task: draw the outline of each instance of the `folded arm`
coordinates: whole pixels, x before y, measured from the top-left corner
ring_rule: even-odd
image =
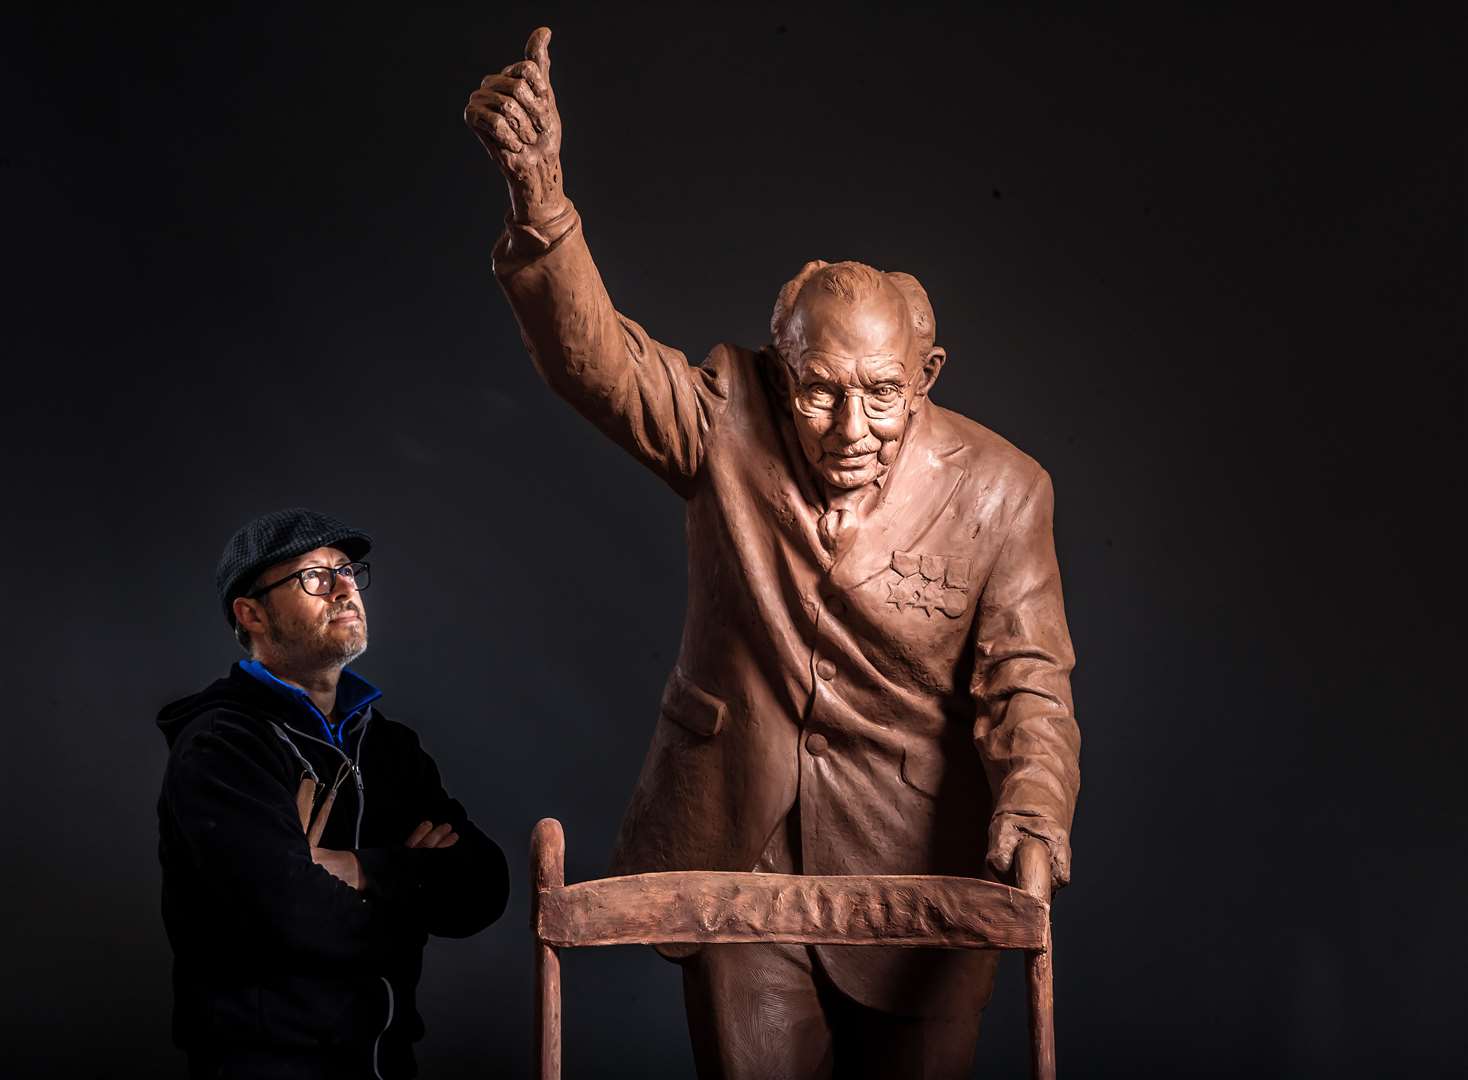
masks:
[[[257,736],[226,718],[219,718],[176,752],[165,774],[163,798],[201,876],[250,917],[252,924],[268,928],[289,953],[336,963],[371,963],[399,930],[390,909],[350,887],[314,861],[293,796],[272,767],[271,748],[261,746]]]
[[[502,850],[471,821],[463,805],[446,793],[436,763],[414,740],[412,754],[398,766],[410,773],[410,811],[399,824],[403,842],[396,846],[357,850],[365,876],[365,895],[383,903],[431,935],[466,938],[497,920],[506,907],[509,888],[508,864]],[[423,821],[449,827],[458,839],[449,845],[406,846],[419,832]]]

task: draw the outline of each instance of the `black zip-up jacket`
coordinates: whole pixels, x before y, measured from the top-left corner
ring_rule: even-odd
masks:
[[[412,1044],[424,1034],[414,997],[427,935],[467,938],[500,917],[508,897],[508,869],[502,850],[470,821],[463,806],[445,793],[437,767],[413,731],[370,706],[348,726],[340,750],[307,722],[304,711],[235,665],[226,679],[163,709],[157,720],[171,749],[158,806],[163,884],[163,916],[174,954],[174,1039],[194,1060],[257,1061],[287,1076],[313,1077],[339,1072],[388,1079],[415,1075]],[[320,846],[357,852],[365,875],[365,889],[359,893],[313,863],[295,801],[305,774],[331,785],[349,762]],[[407,849],[403,841],[424,820],[452,825],[460,840],[444,849]]]

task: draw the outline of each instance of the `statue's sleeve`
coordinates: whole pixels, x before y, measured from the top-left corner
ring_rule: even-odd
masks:
[[[1064,612],[1061,584],[1053,537],[1053,488],[1049,475],[1041,469],[1015,515],[981,597],[976,620],[976,661],[972,687],[977,707],[975,742],[984,762],[995,799],[994,815],[1015,815],[1020,828],[1063,850],[1068,864],[1069,833],[1079,788],[1080,732],[1074,716],[1070,679],[1075,659]]]
[[[494,250],[494,270],[515,314],[525,344],[539,373],[553,390],[610,437],[686,497],[695,483],[711,429],[728,398],[724,375],[714,358],[699,367],[691,366],[682,352],[654,340],[635,322],[615,310],[587,246],[578,215],[570,206],[554,220],[536,227],[510,224]]]

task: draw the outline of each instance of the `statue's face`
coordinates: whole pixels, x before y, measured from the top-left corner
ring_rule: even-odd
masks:
[[[792,316],[791,395],[792,414],[805,457],[829,488],[856,489],[882,477],[895,459],[903,432],[937,370],[930,374],[924,370],[926,357],[919,356],[907,306],[894,288],[854,306],[817,289],[803,290]]]

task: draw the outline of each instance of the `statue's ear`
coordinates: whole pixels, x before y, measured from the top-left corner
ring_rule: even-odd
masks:
[[[934,346],[928,353],[919,375],[913,400],[926,397],[937,379],[946,360],[946,349]]]

